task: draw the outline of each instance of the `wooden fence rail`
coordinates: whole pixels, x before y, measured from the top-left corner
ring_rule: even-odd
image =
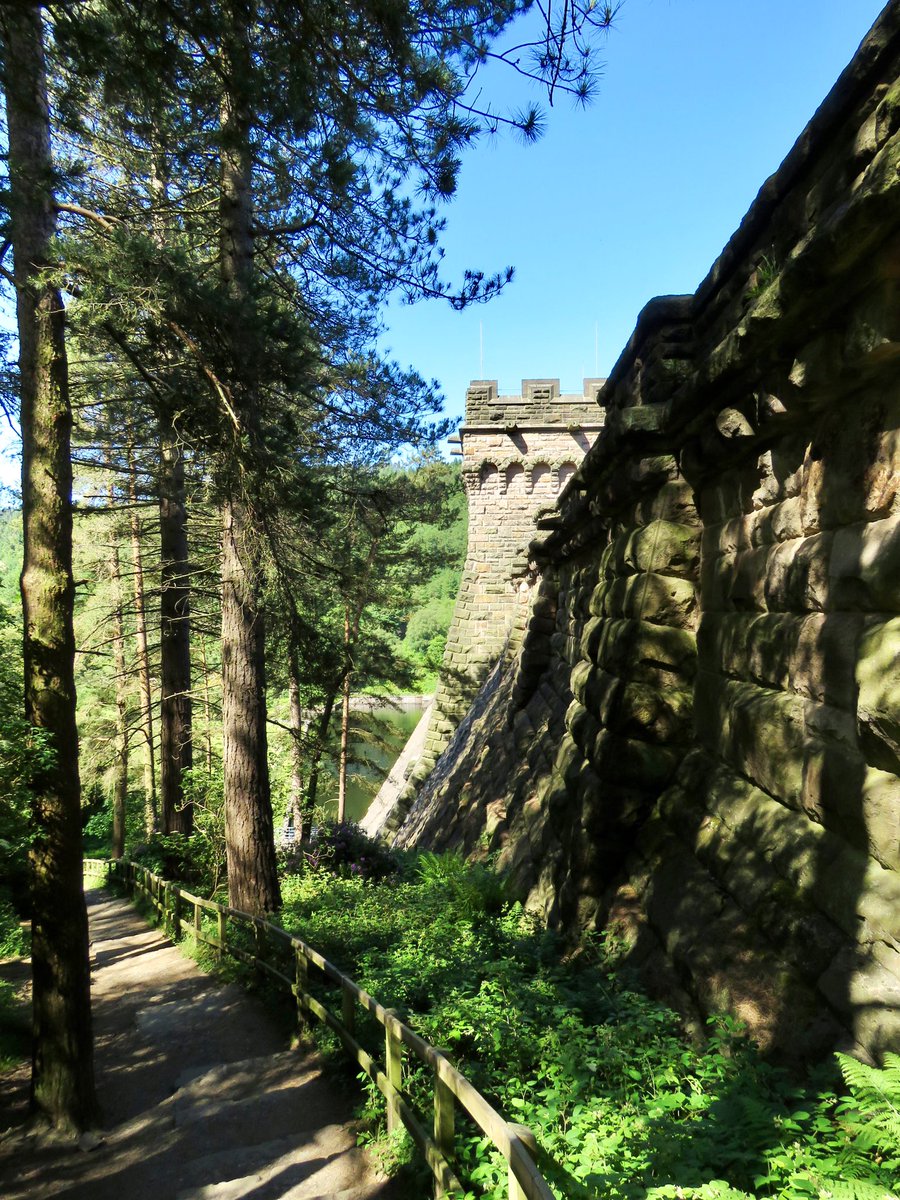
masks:
[[[211,947],[220,961],[226,953],[283,984],[295,997],[301,1023],[316,1019],[334,1031],[346,1051],[386,1097],[389,1133],[403,1124],[433,1173],[436,1198],[462,1196],[465,1191],[453,1169],[456,1105],[460,1105],[506,1160],[509,1200],[555,1200],[552,1191],[535,1163],[541,1152],[533,1133],[526,1127],[507,1122],[441,1052],[422,1039],[391,1010],[383,1006],[302,939],[258,917],[197,896],[129,860],[86,859],[83,868],[87,878],[114,879],[154,908],[165,931],[176,939],[184,933]],[[430,1132],[413,1110],[404,1092],[404,1056],[407,1052],[430,1069],[433,1079],[433,1112]],[[384,1062],[380,1065],[356,1040],[356,1006],[369,1012],[384,1028]],[[310,967],[339,989],[339,1016],[335,1014],[309,991]],[[254,952],[227,940],[229,924],[251,931]],[[203,928],[202,913],[215,917],[215,935]],[[293,959],[292,977],[282,969],[284,958]],[[272,962],[274,945],[283,948],[282,959]]]

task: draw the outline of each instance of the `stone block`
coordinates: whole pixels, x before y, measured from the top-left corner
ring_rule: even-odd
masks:
[[[623,573],[659,571],[666,575],[690,579],[695,577],[699,563],[699,535],[696,528],[667,521],[658,520],[631,533],[625,544],[621,564],[617,559],[616,566]]]
[[[726,679],[702,671],[698,673],[695,693],[695,718],[698,736],[702,743],[771,795],[779,797],[792,807],[800,807],[803,794],[805,747],[807,738],[802,701],[797,697],[760,688],[752,684]]]
[[[884,397],[878,396],[863,401],[850,422],[842,411],[827,414],[821,421],[807,450],[803,466],[803,521],[805,527],[833,529],[888,515],[900,487],[900,473],[896,467],[900,458],[900,436],[896,399],[892,414]],[[871,339],[874,327],[884,325],[879,311],[865,313],[857,309],[848,337]],[[892,295],[889,300],[880,302],[896,325],[897,296]]]
[[[595,740],[590,757],[591,764],[600,776],[628,786],[638,787],[650,793],[661,791],[672,778],[682,755],[682,751],[616,735],[605,729],[600,732]]]
[[[664,744],[685,742],[693,729],[693,693],[689,688],[672,686],[664,690],[641,682],[630,681],[622,684],[605,722],[608,728],[623,736]]]
[[[615,579],[603,597],[601,615],[641,620],[693,630],[697,620],[697,602],[696,589],[690,580],[654,573]]]
[[[603,636],[603,632],[608,622],[604,617],[592,617],[586,624],[582,633],[580,648],[582,657],[597,662],[598,647]]]
[[[709,523],[704,526],[702,534],[702,552],[705,557],[736,553],[737,551],[751,548],[752,542],[749,530],[753,519],[753,515],[742,514],[718,523]]]
[[[767,508],[800,494],[803,480],[803,448],[780,444],[761,454],[757,460],[755,473],[744,476],[742,490],[742,508],[746,510]]]
[[[765,607],[777,611],[815,611],[827,608],[829,599],[828,564],[832,546],[833,534],[823,533],[800,539],[794,539],[780,544],[769,552],[765,565]]]
[[[857,713],[861,743],[868,761],[873,765],[887,771],[900,772],[900,618],[894,618],[875,625],[866,630],[861,639],[856,667],[856,678],[859,690]]]
[[[559,778],[567,787],[575,780],[584,760],[583,753],[581,749],[568,732],[561,739],[557,752],[553,768],[554,776]]]
[[[586,660],[581,660],[573,667],[570,678],[570,685],[573,696],[584,705],[586,703],[588,682],[594,671],[593,664]]]
[[[862,802],[859,815],[865,830],[869,853],[882,865],[894,871],[900,871],[900,779],[897,774],[868,767],[865,772],[862,784]],[[856,817],[856,813],[850,813],[851,818]]]
[[[818,981],[819,990],[833,1008],[848,1017],[857,1042],[876,1054],[887,1049],[894,1050],[900,1038],[900,981],[895,970],[890,969],[873,950],[843,947]]]
[[[680,788],[670,788],[659,804],[669,819],[684,829],[686,837],[713,847],[717,859],[730,860],[743,844],[788,886],[775,889],[780,901],[787,906],[817,909],[854,942],[900,941],[900,875],[868,857],[866,850],[852,847],[841,835],[810,819],[805,812],[791,810],[723,764],[715,764],[696,753],[687,757],[678,774]]]
[[[617,676],[598,667],[591,667],[583,694],[583,702],[586,708],[600,724],[605,724],[622,686],[622,680]]]
[[[618,675],[655,684],[661,688],[673,685],[670,673],[692,679],[696,668],[697,650],[696,638],[691,631],[673,626],[626,619],[602,621],[592,640],[596,641],[596,661],[607,670]]]
[[[699,495],[699,510],[704,526],[717,525],[743,513],[742,497],[743,487],[742,472],[734,471],[723,477],[718,477],[713,481],[705,483]]]
[[[891,869],[900,869],[900,778],[892,772],[883,772],[867,765],[861,753],[843,744],[809,739],[804,747],[802,764],[803,778],[799,799],[802,808],[845,837],[847,842]]]
[[[600,726],[599,722],[594,715],[577,700],[573,700],[566,713],[566,726],[571,736],[578,746],[584,750],[591,745],[599,730]]]
[[[735,566],[737,551],[732,550],[719,553],[713,550],[701,556],[699,584],[699,594],[703,613],[732,611],[734,606],[729,597],[736,568]]]
[[[628,478],[634,484],[645,485],[652,480],[658,480],[661,484],[665,481],[679,478],[680,474],[677,461],[673,455],[657,455],[630,461],[628,465]]]
[[[700,522],[693,489],[683,478],[667,481],[655,492],[639,501],[633,509],[633,519],[636,524],[645,525],[659,519],[685,525],[698,526]]]
[[[841,529],[836,533],[828,567],[831,606],[837,608],[855,608],[892,614],[900,611],[900,513],[880,520],[858,524]]]
[[[760,546],[791,540],[819,530],[814,526],[804,525],[802,501],[800,497],[793,497],[759,512],[752,524],[751,539],[753,545]]]
[[[863,614],[834,612],[803,615],[784,613],[708,613],[704,613],[697,639],[699,657],[704,669],[755,682],[762,686],[793,691],[824,703],[855,712],[857,703],[856,665],[860,654],[860,639],[874,619]]]

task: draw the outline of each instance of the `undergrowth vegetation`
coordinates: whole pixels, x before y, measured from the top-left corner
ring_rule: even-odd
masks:
[[[541,1167],[559,1197],[576,1200],[602,1196],[614,1200],[708,1200],[749,1196],[792,1200],[881,1200],[896,1196],[900,1165],[900,1056],[889,1056],[882,1071],[842,1057],[799,1079],[762,1058],[735,1022],[724,1016],[711,1021],[704,1045],[685,1040],[675,1014],[642,995],[616,966],[614,952],[598,940],[565,959],[557,941],[504,895],[502,883],[488,868],[468,866],[456,857],[424,854],[377,881],[326,862],[309,863],[283,880],[283,925],[300,934],[433,1044],[446,1048],[453,1061],[509,1119],[531,1126],[550,1160]],[[472,1196],[506,1197],[505,1166],[476,1129],[458,1121],[457,1152]],[[412,1071],[409,1086],[423,1113],[429,1111],[430,1080]],[[361,1024],[357,1034],[378,1053],[380,1028]],[[370,1114],[380,1112],[381,1098],[373,1089],[369,1098]]]

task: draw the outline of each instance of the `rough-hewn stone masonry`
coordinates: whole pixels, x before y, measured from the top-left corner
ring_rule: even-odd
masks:
[[[530,549],[540,572],[519,654],[497,666],[400,829],[399,843],[493,851],[522,897],[554,926],[615,929],[648,982],[692,1012],[726,1008],[744,1018],[763,1043],[806,1055],[840,1043],[873,1055],[900,1047],[900,172],[900,2],[891,3],[695,295],[650,302],[600,395],[606,423]]]

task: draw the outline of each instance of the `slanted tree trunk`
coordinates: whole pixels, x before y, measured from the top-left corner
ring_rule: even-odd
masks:
[[[161,603],[160,797],[163,832],[190,834],[193,826],[192,807],[185,803],[183,775],[193,766],[190,642],[190,597],[184,467],[183,455],[171,414],[163,411],[160,427],[160,465]]]
[[[134,467],[129,450],[129,498],[131,506],[130,519],[135,620],[136,651],[141,709],[142,728],[145,744],[144,766],[145,826],[148,836],[159,829],[156,790],[153,720],[153,702],[146,615],[141,522],[137,507],[137,496],[134,478]]]
[[[339,766],[338,822],[345,819],[349,746],[350,709],[354,654],[358,642],[362,618],[366,603],[368,583],[377,557],[380,539],[375,537],[370,547],[358,584],[360,597],[351,616],[350,604],[345,605],[344,636],[344,662],[342,682],[342,706]]]
[[[339,762],[337,817],[339,823],[345,820],[349,744],[350,709],[352,668],[351,626],[349,608],[345,608],[344,635],[344,658],[345,662],[341,693],[342,697]]]
[[[3,40],[10,183],[10,203],[20,354],[24,551],[21,584],[24,624],[25,712],[30,723],[45,735],[53,755],[43,756],[32,784],[34,841],[30,851],[32,922],[33,1031],[31,1107],[57,1127],[79,1130],[96,1117],[87,920],[83,893],[78,744],[75,714],[70,436],[71,423],[62,296],[43,274],[52,266],[51,242],[55,232],[52,186],[53,175],[41,15],[38,4],[3,6],[0,17]]]
[[[225,498],[223,504],[223,583],[222,606],[223,700],[223,757],[229,897],[232,906],[257,914],[276,910],[280,905],[267,756],[263,613],[259,604],[256,554],[252,553],[250,518],[238,468],[225,471]],[[253,222],[249,86],[253,68],[248,43],[249,6],[241,0],[233,0],[223,13],[220,178],[220,277],[231,302],[229,337],[231,400],[246,446],[235,444],[234,459],[257,447],[258,396],[255,341],[252,331]]]
[[[304,828],[311,826],[316,803],[321,761],[323,755],[336,697],[334,693],[330,693],[326,700],[318,720],[318,732],[314,745],[311,758],[304,817]]]

